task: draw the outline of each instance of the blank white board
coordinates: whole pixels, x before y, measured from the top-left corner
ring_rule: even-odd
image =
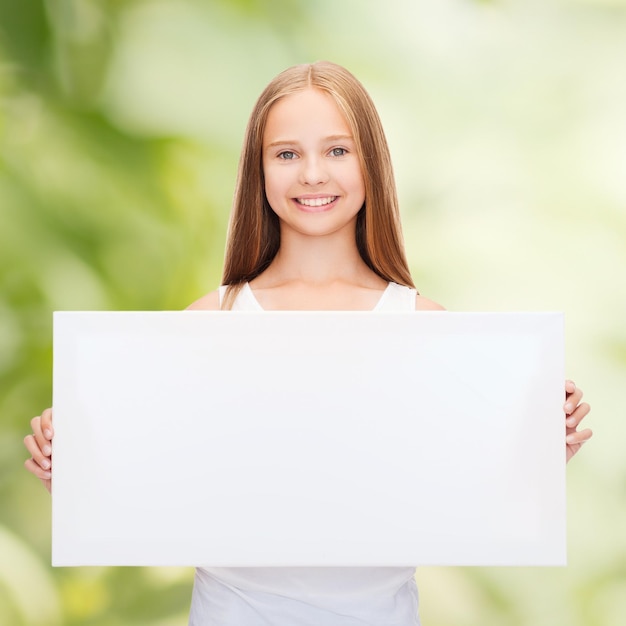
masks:
[[[565,509],[563,318],[560,313],[185,312],[59,312],[54,315],[53,565],[342,566],[446,565],[562,565],[566,560]]]

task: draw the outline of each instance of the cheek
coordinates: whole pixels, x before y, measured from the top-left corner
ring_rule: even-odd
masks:
[[[281,200],[285,195],[287,191],[287,188],[280,173],[273,168],[269,167],[264,170],[264,189],[266,198],[271,208],[275,211],[277,207],[281,207]]]
[[[352,184],[353,190],[357,193],[361,194],[364,199],[365,193],[365,184],[364,175],[360,167],[354,169],[352,180]]]
[[[287,181],[285,179],[285,173],[279,169],[269,166],[271,167],[264,168],[264,182],[266,193],[267,195],[274,194],[284,191],[287,185]]]

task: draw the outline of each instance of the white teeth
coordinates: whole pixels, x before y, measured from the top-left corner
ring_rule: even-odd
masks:
[[[315,198],[309,199],[301,198],[297,199],[298,203],[299,203],[305,206],[319,207],[330,203],[337,199],[336,195],[331,197],[321,198]]]

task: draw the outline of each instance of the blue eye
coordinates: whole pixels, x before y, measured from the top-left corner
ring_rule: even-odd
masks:
[[[347,155],[347,151],[345,148],[337,147],[338,148],[333,148],[331,151],[331,155],[336,157],[340,157],[345,155],[346,153]]]
[[[292,151],[283,151],[277,156],[281,159],[286,160],[293,160],[296,156],[294,152]]]

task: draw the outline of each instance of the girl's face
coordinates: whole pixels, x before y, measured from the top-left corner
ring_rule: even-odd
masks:
[[[287,96],[273,105],[269,112],[263,139],[263,166],[266,196],[270,205],[280,219],[282,235],[288,230],[311,236],[328,235],[344,229],[355,229],[357,215],[365,201],[365,188],[355,142],[349,126],[331,96],[313,87]]]

